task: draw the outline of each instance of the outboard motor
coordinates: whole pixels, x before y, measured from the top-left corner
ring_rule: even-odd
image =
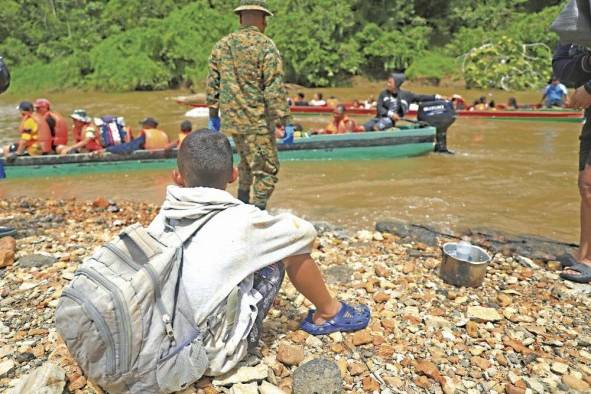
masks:
[[[10,86],[11,78],[8,68],[5,63],[2,57],[0,57],[0,93],[2,93],[6,91],[9,87]]]
[[[437,129],[436,138],[435,152],[452,154],[452,152],[447,149],[447,131],[455,121],[457,116],[453,105],[450,101],[442,100],[436,100],[438,101],[424,102],[420,104],[417,117],[418,121],[424,122]]]

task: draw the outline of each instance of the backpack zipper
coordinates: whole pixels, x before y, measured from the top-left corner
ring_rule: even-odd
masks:
[[[93,303],[86,300],[84,295],[75,289],[71,288],[67,288],[62,291],[62,296],[70,299],[83,308],[87,315],[96,325],[103,340],[107,345],[107,374],[112,377],[116,372],[116,363],[114,350],[115,346],[114,340],[108,326],[103,317]]]
[[[91,280],[109,291],[115,304],[115,309],[120,325],[121,332],[124,333],[121,343],[120,350],[120,372],[125,373],[129,371],[131,367],[131,357],[132,347],[130,339],[132,335],[131,328],[130,314],[127,306],[124,301],[124,297],[119,288],[113,283],[99,274],[94,270],[82,267],[78,270],[76,274],[85,276]]]

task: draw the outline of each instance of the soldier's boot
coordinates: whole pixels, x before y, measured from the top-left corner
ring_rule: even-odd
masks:
[[[241,201],[246,204],[250,204],[250,190],[247,190],[239,189],[237,198]]]
[[[438,153],[444,154],[448,154],[452,155],[455,154],[454,152],[449,150],[447,146],[447,132],[445,129],[444,131],[438,130],[436,134],[436,139],[435,152]]]
[[[261,210],[265,211],[267,207],[267,204],[265,203],[259,203],[254,205]]]

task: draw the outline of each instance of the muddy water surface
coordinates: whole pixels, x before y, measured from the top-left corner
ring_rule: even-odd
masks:
[[[576,185],[578,138],[581,125],[574,124],[472,120],[460,119],[450,131],[450,146],[459,153],[454,157],[433,155],[427,157],[386,161],[335,162],[287,162],[283,164],[280,183],[270,206],[276,210],[289,210],[306,217],[333,222],[355,229],[371,227],[377,219],[398,218],[418,223],[439,225],[451,229],[470,227],[489,227],[514,233],[539,235],[572,242],[577,240],[579,202]],[[99,196],[115,199],[134,199],[160,203],[169,180],[168,171],[136,172],[50,179],[13,180],[0,181],[0,198],[23,196],[93,199]],[[171,98],[184,92],[129,93],[119,94],[71,93],[47,94],[59,112],[68,113],[77,108],[86,108],[92,115],[107,114],[123,115],[133,127],[144,116],[153,116],[160,120],[162,126],[172,137],[183,118],[184,108],[176,104]],[[17,113],[14,109],[20,98],[8,95],[0,98],[0,142],[7,142],[16,139]],[[363,99],[382,87],[378,84],[368,84],[361,87],[325,91],[325,96],[336,95],[342,100]],[[300,120],[308,127],[321,126],[328,118],[308,118]],[[521,102],[533,102],[539,99],[538,92],[516,95]],[[511,94],[495,92],[493,98],[503,103]],[[489,92],[462,92],[469,100]],[[195,127],[205,126],[205,120],[195,120]],[[442,88],[438,92],[450,95],[454,90]],[[421,92],[439,89],[417,88]]]

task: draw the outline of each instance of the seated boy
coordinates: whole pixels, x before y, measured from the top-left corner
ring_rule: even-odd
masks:
[[[170,149],[179,148],[185,138],[192,132],[193,126],[191,122],[187,120],[184,120],[180,125],[180,131],[178,135],[178,139],[174,142],[170,143],[167,147],[167,149]]]
[[[204,345],[210,361],[208,375],[215,376],[230,371],[244,358],[249,351],[254,351],[261,336],[262,323],[273,303],[286,273],[296,289],[315,305],[301,325],[302,329],[314,335],[323,335],[338,331],[346,332],[364,329],[370,321],[370,312],[366,306],[353,307],[340,302],[330,295],[318,267],[310,256],[316,233],[312,224],[289,214],[274,216],[251,205],[246,205],[225,191],[228,184],[237,180],[237,169],[233,167],[231,146],[227,138],[222,134],[205,129],[188,135],[181,145],[177,158],[178,169],[173,172],[174,186],[169,187],[161,211],[148,230],[153,234],[161,234],[170,223],[181,236],[193,234],[185,245],[182,280],[188,297],[194,307],[193,316],[204,335]]]

